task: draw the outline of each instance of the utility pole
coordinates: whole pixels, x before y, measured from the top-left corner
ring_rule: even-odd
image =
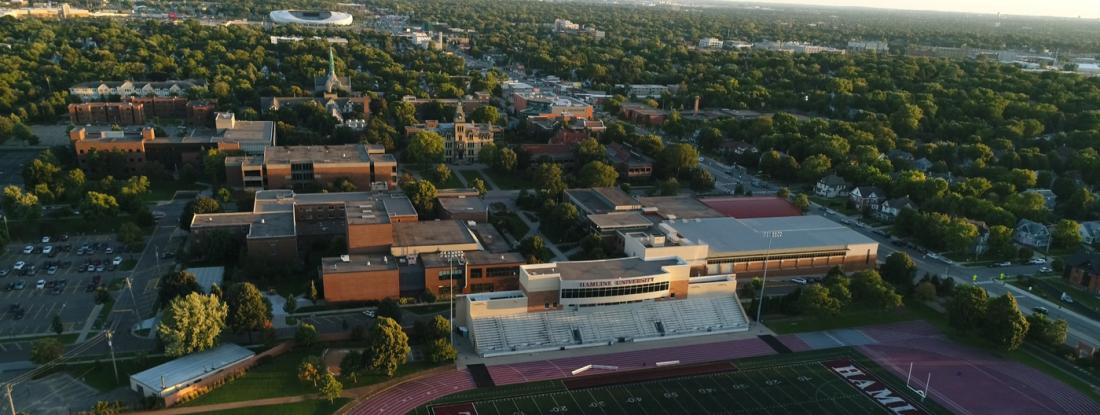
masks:
[[[137,323],[141,323],[141,315],[137,307],[135,298],[132,289],[132,277],[126,277],[124,281],[129,292],[132,302],[132,307],[134,312],[137,319]]]
[[[118,376],[117,365],[113,348],[113,344],[112,340],[113,334],[112,330],[109,329],[105,331],[107,343],[109,347],[112,361],[112,365],[114,370],[114,374],[116,382],[118,381]],[[10,392],[9,395],[10,398]]]
[[[11,415],[17,415],[13,400],[12,393],[12,384],[8,382],[5,386],[8,403],[10,409]]]
[[[464,258],[464,255],[462,251],[444,251],[440,255],[447,259],[449,264],[449,272],[448,276],[449,284],[449,309],[450,341],[453,348],[455,346],[454,331],[455,333],[454,322],[454,261]],[[465,278],[465,269],[462,276]]]

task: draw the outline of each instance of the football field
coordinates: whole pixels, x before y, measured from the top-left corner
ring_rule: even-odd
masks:
[[[948,414],[946,410],[928,401],[922,403],[919,395],[852,350],[844,349],[821,353],[804,353],[739,360],[730,365],[728,371],[637,381],[637,377],[617,374],[584,376],[567,380],[475,390],[447,397],[414,411],[419,415],[460,415],[611,414],[785,414],[794,415],[817,414]]]

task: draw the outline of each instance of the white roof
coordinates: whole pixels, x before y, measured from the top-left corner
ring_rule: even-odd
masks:
[[[138,373],[131,376],[131,380],[141,384],[145,387],[162,395],[188,385],[212,372],[216,372],[238,362],[242,361],[255,355],[253,351],[231,343],[227,343],[213,349],[184,356]]]
[[[680,236],[694,243],[709,245],[710,257],[738,254],[763,253],[768,250],[770,240],[772,252],[795,252],[813,249],[837,249],[856,244],[871,244],[875,241],[845,226],[821,216],[810,215],[804,216],[766,218],[738,219],[725,217],[667,221],[663,223],[673,228]],[[781,236],[772,239],[767,237],[768,232],[781,232]]]

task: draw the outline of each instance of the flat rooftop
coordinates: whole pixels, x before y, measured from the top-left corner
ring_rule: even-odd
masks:
[[[348,255],[336,257],[325,257],[321,259],[321,263],[322,273],[341,273],[364,272],[394,270],[398,269],[398,262],[397,258],[387,255],[380,255]]]
[[[255,355],[253,351],[231,343],[225,343],[213,349],[184,356],[146,370],[130,376],[132,379],[160,393],[180,387],[186,386],[194,380],[208,375],[211,371],[221,369]]]
[[[637,199],[644,208],[656,208],[656,214],[665,219],[689,219],[723,217],[723,214],[709,207],[693,197],[685,196],[658,196],[656,197],[638,197]]]
[[[326,146],[272,146],[264,149],[264,159],[267,164],[285,164],[309,162],[318,164],[329,163],[370,163],[370,154],[367,148],[361,144],[350,144],[346,145]]]
[[[438,201],[442,209],[452,213],[482,213],[487,211],[488,205],[481,199],[477,197],[447,197],[443,198],[439,198]]]
[[[528,274],[537,276],[558,274],[562,280],[599,280],[631,278],[658,275],[665,272],[661,267],[680,264],[679,260],[673,258],[647,261],[636,257],[586,261],[573,261],[553,263],[551,267],[537,267],[527,268]]]
[[[574,203],[578,204],[580,209],[590,214],[595,213],[605,213],[617,210],[625,210],[629,209],[640,208],[638,201],[620,189],[612,187],[604,187],[602,188],[587,188],[567,189],[566,194]]]
[[[588,220],[592,222],[599,230],[610,230],[626,228],[636,228],[652,226],[655,223],[640,211],[629,211],[627,212],[613,212],[601,214],[591,214],[587,216]]]
[[[483,251],[464,251],[464,261],[456,261],[455,266],[457,267],[464,263],[477,266],[507,264],[525,264],[526,260],[521,254],[514,252],[498,253],[494,253]],[[448,266],[448,260],[437,253],[420,254],[420,262],[425,267],[441,267]]]
[[[453,220],[441,220],[437,221],[415,222],[401,222],[393,224],[394,238],[393,247],[399,247],[466,244],[477,242],[470,231],[461,221]]]
[[[845,226],[820,216],[812,215],[806,216],[746,219],[724,218],[711,218],[669,221],[663,222],[673,228],[679,235],[693,243],[704,243],[709,245],[711,257],[727,255],[760,254],[767,252],[771,241],[771,252],[792,252],[829,249],[846,249],[849,245],[860,244],[873,244],[875,241]],[[765,234],[778,231],[782,233],[779,238],[768,238]]]
[[[248,212],[226,213],[200,214],[194,215],[191,225],[192,229],[216,228],[237,226],[248,227],[247,238],[267,238],[292,236],[296,235],[293,213],[288,211],[275,211],[273,212]]]
[[[757,218],[780,217],[800,216],[803,212],[787,200],[772,196],[724,197],[704,198],[699,201],[725,216],[742,219]]]

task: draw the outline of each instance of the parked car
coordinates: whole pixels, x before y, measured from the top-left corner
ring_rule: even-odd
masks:
[[[41,243],[45,244],[50,242],[51,238],[48,236],[42,236],[41,239]]]
[[[25,284],[24,281],[17,281],[15,284],[14,289],[17,290],[22,290],[25,288]]]
[[[8,275],[9,271],[5,269],[0,269],[0,277],[4,277]]]
[[[1074,303],[1074,301],[1072,297],[1065,292],[1062,292],[1060,298],[1061,301],[1068,303]]]
[[[30,254],[34,252],[34,248],[35,249],[33,245],[28,245],[24,247],[22,251],[23,254]]]
[[[805,285],[809,282],[804,278],[794,278],[790,280],[792,282],[799,285]]]
[[[27,264],[23,261],[18,261],[13,265],[13,269],[17,271],[20,271],[24,269],[26,265]]]
[[[369,318],[375,318],[376,316],[376,311],[374,310],[365,310],[364,312],[363,310],[363,315]]]
[[[1032,258],[1034,259],[1030,259],[1027,263],[1033,265],[1039,265],[1046,264],[1046,259],[1042,258]]]
[[[50,275],[53,275],[57,273],[58,267],[56,266],[51,266],[47,269],[47,273]]]
[[[107,247],[105,250],[106,255],[107,254],[111,254],[114,253],[114,249],[111,247]]]
[[[1003,261],[1005,262],[1001,262],[994,264],[997,267],[1008,267],[1012,265],[1013,264],[1009,261]]]
[[[103,266],[102,264],[100,265],[95,266],[95,272],[104,272],[105,270],[104,264]]]
[[[118,266],[121,265],[121,264],[123,260],[121,256],[116,256],[116,257],[112,259],[112,265]]]
[[[46,285],[46,281],[42,279],[39,279],[36,283],[35,288],[37,289],[41,289],[45,288]]]
[[[1033,307],[1033,310],[1034,314],[1039,314],[1044,315],[1048,314],[1049,310],[1047,308],[1040,306],[1036,306],[1038,307]]]
[[[52,253],[54,248],[50,245],[47,245],[42,248],[42,253],[46,255],[48,255]]]
[[[1044,273],[1046,273],[1053,272],[1052,268],[1044,266],[1044,267],[1039,268],[1039,272]]]

